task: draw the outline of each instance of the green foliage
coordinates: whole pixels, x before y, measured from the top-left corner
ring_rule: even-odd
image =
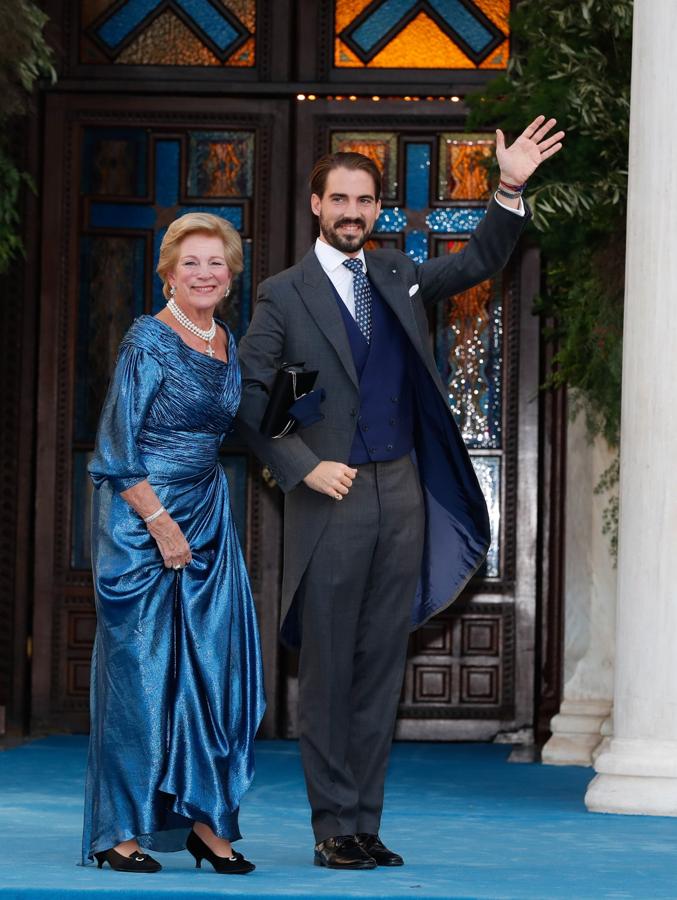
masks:
[[[592,434],[601,433],[613,447],[619,440],[626,193],[627,189],[627,138],[629,125],[632,0],[523,0],[511,17],[514,52],[507,73],[492,82],[482,94],[469,98],[471,109],[469,128],[497,126],[516,135],[538,114],[556,117],[566,134],[563,150],[537,170],[530,183],[528,192],[545,264],[545,287],[536,309],[556,323],[550,335],[559,342],[554,369],[548,383],[576,388]]]
[[[56,76],[52,63],[52,53],[43,36],[43,30],[47,22],[47,17],[32,0],[3,0],[0,4],[0,273],[6,271],[11,261],[22,249],[19,208],[22,186],[34,187],[28,175],[20,171],[13,158],[12,127],[16,125],[18,117],[30,111],[31,93],[37,79],[48,76],[53,82]]]

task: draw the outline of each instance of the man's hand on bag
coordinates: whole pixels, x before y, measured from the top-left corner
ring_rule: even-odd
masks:
[[[322,461],[303,479],[305,484],[311,489],[329,496],[336,500],[340,500],[347,495],[357,474],[357,469],[338,462]]]

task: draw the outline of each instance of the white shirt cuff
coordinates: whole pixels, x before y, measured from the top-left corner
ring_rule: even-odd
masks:
[[[497,203],[505,209],[510,212],[520,216],[524,218],[525,212],[524,205],[521,196],[519,202],[519,207],[517,208],[511,207],[506,205],[502,202],[497,192],[494,196]]]

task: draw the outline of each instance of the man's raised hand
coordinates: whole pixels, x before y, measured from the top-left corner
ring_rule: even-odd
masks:
[[[526,182],[540,164],[560,150],[565,133],[561,130],[549,136],[548,134],[556,123],[556,119],[552,118],[546,121],[545,116],[540,115],[526,128],[510,147],[506,147],[504,134],[499,128],[496,133],[496,154],[502,180],[512,185],[520,185]]]

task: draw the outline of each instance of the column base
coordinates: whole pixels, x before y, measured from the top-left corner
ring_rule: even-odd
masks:
[[[586,807],[592,812],[599,812],[636,815],[677,816],[677,742],[622,739],[613,738],[609,750],[600,754],[595,764],[597,774],[589,786],[585,798]]]
[[[593,751],[592,756],[593,765],[595,764],[600,755],[609,751],[613,735],[613,719],[612,715],[609,715],[602,725],[600,731],[602,736],[602,740]]]
[[[551,721],[552,736],[545,745],[542,752],[542,763],[550,765],[570,765],[591,766],[593,761],[593,752],[602,740],[601,729],[611,710],[611,702],[603,700],[569,700],[565,699],[562,703],[560,711]]]

